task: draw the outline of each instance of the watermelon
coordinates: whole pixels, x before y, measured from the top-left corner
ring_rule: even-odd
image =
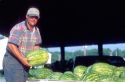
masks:
[[[119,78],[114,82],[125,82],[125,78]]]
[[[40,49],[28,52],[26,55],[26,57],[29,61],[29,62],[33,67],[36,66],[43,65],[47,62],[49,57],[48,52],[48,51],[42,48]]]
[[[64,72],[61,76],[59,80],[63,80],[70,81],[76,80],[76,78],[72,72],[71,71],[68,71]]]
[[[107,76],[112,76],[113,74],[113,70],[114,70],[113,66],[107,63],[99,62],[94,64],[90,67],[89,72],[96,73],[102,76],[102,75]]]
[[[59,80],[61,76],[63,73],[61,72],[54,72],[48,76],[47,79],[50,80]]]
[[[100,76],[99,75],[95,73],[90,73],[92,74],[87,74],[83,77],[82,81],[85,82],[100,82],[99,79],[100,81]]]
[[[85,74],[85,70],[86,72],[87,67],[82,65],[79,65],[75,67],[73,71],[74,75],[76,76],[77,80],[82,80],[82,79]]]
[[[113,75],[114,77],[125,78],[125,67],[116,67],[114,70],[114,74]]]
[[[100,82],[116,82],[117,78],[115,78],[112,76],[100,76]]]
[[[45,68],[39,68],[31,69],[29,70],[29,74],[30,76],[35,78],[38,79],[45,79],[54,72],[50,69],[43,67]]]

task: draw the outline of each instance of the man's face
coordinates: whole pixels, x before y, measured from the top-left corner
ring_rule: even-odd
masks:
[[[26,16],[28,23],[30,26],[35,26],[36,25],[38,21],[38,17],[36,16]]]

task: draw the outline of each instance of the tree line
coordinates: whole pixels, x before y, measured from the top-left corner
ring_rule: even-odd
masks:
[[[99,54],[98,53],[98,49],[89,49],[91,50],[85,50],[87,51],[82,50],[80,50],[73,52],[67,52],[66,50],[65,55],[65,60],[73,59],[77,57],[78,56],[98,56]],[[116,56],[125,57],[125,50],[120,50],[122,49],[117,48],[114,50],[112,50],[108,48],[104,48],[103,51],[103,55],[112,56]],[[50,62],[60,61],[61,57],[61,53],[59,52],[51,52],[52,54],[52,61]]]

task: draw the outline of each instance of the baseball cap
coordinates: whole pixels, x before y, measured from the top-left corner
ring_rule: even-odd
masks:
[[[40,18],[40,12],[37,8],[33,7],[31,8],[29,8],[26,15],[29,16],[38,16],[36,17]]]

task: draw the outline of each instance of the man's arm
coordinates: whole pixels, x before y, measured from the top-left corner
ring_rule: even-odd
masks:
[[[31,67],[31,66],[28,62],[26,58],[24,56],[19,50],[15,44],[9,43],[8,42],[7,46],[11,51],[13,54],[24,66]]]

